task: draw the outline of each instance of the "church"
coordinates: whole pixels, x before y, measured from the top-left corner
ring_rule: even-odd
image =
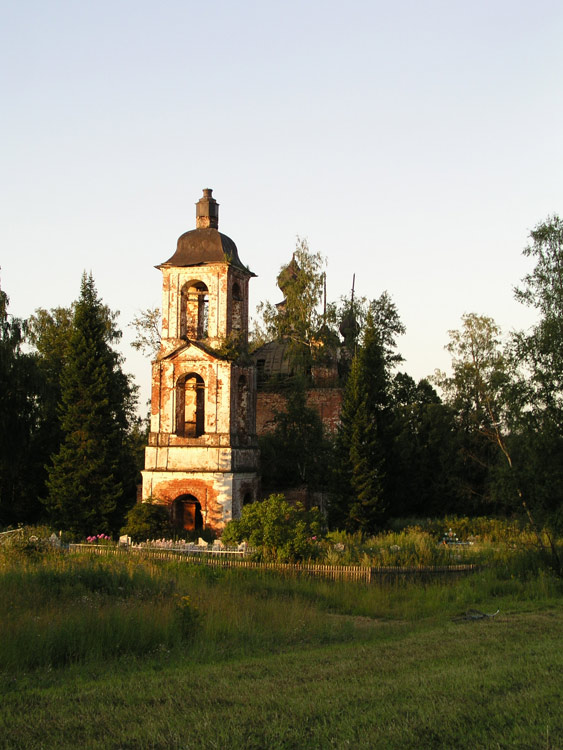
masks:
[[[241,261],[234,241],[218,231],[219,207],[210,189],[205,189],[196,206],[196,228],[180,235],[174,255],[156,267],[162,272],[162,336],[160,350],[152,366],[151,423],[142,484],[142,499],[169,506],[172,523],[177,530],[221,529],[231,519],[239,516],[243,505],[259,498],[259,455],[256,431],[256,368],[252,363],[227,353],[248,340],[248,285],[254,275]]]

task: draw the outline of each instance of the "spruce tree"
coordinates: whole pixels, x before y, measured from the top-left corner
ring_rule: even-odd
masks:
[[[126,376],[121,372],[119,356],[110,348],[107,321],[107,310],[98,297],[92,276],[83,274],[80,296],[76,303],[67,359],[61,375],[61,400],[59,409],[62,441],[49,469],[47,506],[52,522],[77,534],[109,532],[119,524],[120,517],[125,513],[133,498],[125,496],[123,480],[124,456],[127,428],[126,404],[132,395]]]
[[[346,386],[337,443],[338,466],[336,479],[337,489],[336,497],[330,510],[330,525],[371,533],[384,520],[390,503],[386,473],[386,466],[391,449],[391,367],[402,359],[395,351],[395,336],[405,331],[394,304],[385,292],[381,297],[371,303],[367,317],[361,345],[353,360]]]

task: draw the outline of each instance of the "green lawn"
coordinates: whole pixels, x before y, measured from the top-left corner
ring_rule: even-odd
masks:
[[[560,581],[544,575],[520,578],[488,571],[457,581],[419,585],[411,583],[384,587],[283,579],[276,576],[200,570],[184,565],[140,566],[120,561],[92,561],[84,559],[6,565],[0,572],[0,598],[6,605],[0,624],[0,748],[139,748],[257,748],[563,748],[563,601]],[[179,627],[178,598],[189,594],[200,616]],[[473,622],[453,620],[471,605],[488,612],[502,609],[497,618]],[[27,638],[39,641],[33,660],[26,662],[26,647],[19,636],[23,626]],[[99,642],[84,635],[87,628],[101,634]],[[64,638],[75,643],[69,651],[60,651]],[[107,634],[107,622],[114,625],[114,640]]]

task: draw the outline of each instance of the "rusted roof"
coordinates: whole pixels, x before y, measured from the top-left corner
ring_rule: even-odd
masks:
[[[252,353],[252,357],[259,370],[259,376],[272,377],[279,375],[288,375],[292,374],[292,368],[289,361],[288,353],[289,341],[286,339],[281,339],[264,344]]]
[[[243,271],[250,276],[256,276],[240,261],[236,245],[232,239],[213,228],[200,228],[184,233],[179,237],[175,253],[166,261],[157,267],[167,266],[186,267],[220,262],[229,264]]]

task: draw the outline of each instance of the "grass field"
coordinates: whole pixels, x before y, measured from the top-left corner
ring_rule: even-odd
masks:
[[[521,559],[453,581],[369,585],[289,578],[249,571],[218,570],[178,563],[150,564],[127,560],[55,555],[0,556],[0,748],[173,748],[498,748],[563,748],[563,600],[562,582]],[[457,620],[468,608],[500,613],[493,619],[474,621]]]

